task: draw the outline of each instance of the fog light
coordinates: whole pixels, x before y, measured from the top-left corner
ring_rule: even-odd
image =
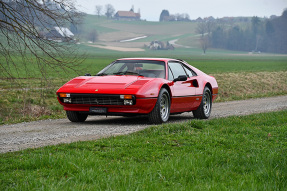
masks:
[[[64,98],[63,101],[65,103],[72,103],[71,98]]]
[[[133,100],[124,100],[124,105],[133,105]]]

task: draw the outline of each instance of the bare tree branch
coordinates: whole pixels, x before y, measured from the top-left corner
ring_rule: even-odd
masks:
[[[206,23],[205,21],[197,24],[196,33],[200,34],[201,36],[199,40],[200,42],[201,47],[203,51],[203,54],[206,54],[206,50],[209,48],[210,44],[209,40],[211,35],[211,33],[215,26],[215,23],[211,21],[207,21]]]
[[[103,7],[100,5],[96,5],[96,14],[98,15],[98,19],[100,17],[101,13]]]
[[[77,54],[72,42],[59,43],[49,39],[44,35],[50,32],[56,27],[62,28],[68,25],[75,22],[76,18],[81,17],[81,13],[77,12],[75,8],[72,0],[0,0],[0,56],[0,77],[18,78],[20,74],[20,71],[25,70],[28,76],[31,71],[30,64],[34,63],[41,73],[44,78],[46,78],[47,72],[47,68],[49,68],[57,71],[70,69],[75,70],[75,63],[79,63],[82,61],[82,57]]]

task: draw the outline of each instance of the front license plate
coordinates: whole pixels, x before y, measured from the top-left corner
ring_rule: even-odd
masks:
[[[90,112],[93,113],[106,114],[107,112],[107,108],[99,107],[90,107]]]

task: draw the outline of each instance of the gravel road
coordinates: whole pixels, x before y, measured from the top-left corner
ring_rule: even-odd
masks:
[[[47,120],[26,123],[22,123],[11,125],[4,125],[0,126],[0,153],[11,152],[21,150],[28,148],[33,148],[64,143],[69,143],[77,141],[93,140],[104,137],[127,134],[144,129],[150,126],[147,122],[147,118],[142,116],[131,118],[124,117],[100,116],[90,116],[85,123],[72,123],[67,120],[69,119]],[[287,96],[276,97],[226,102],[213,104],[212,113],[212,118],[216,118],[237,115],[246,115],[254,113],[259,113],[287,109]],[[192,119],[192,112],[188,113],[184,113],[180,115],[174,115],[170,117],[169,123],[180,122]]]

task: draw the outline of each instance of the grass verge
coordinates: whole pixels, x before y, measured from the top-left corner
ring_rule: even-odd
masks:
[[[287,162],[286,158],[287,146],[287,125],[286,121],[287,111],[282,111],[241,117],[233,117],[201,121],[195,120],[179,124],[167,124],[159,126],[154,126],[139,132],[130,135],[107,138],[94,141],[76,143],[25,150],[20,152],[1,154],[0,161],[0,190],[283,190],[287,189]]]
[[[224,101],[241,100],[253,98],[270,97],[272,96],[285,95],[287,94],[287,71],[280,71],[276,72],[255,72],[251,73],[247,72],[233,73],[225,73],[213,74],[217,81],[219,88],[219,94],[216,100],[218,102]]]

